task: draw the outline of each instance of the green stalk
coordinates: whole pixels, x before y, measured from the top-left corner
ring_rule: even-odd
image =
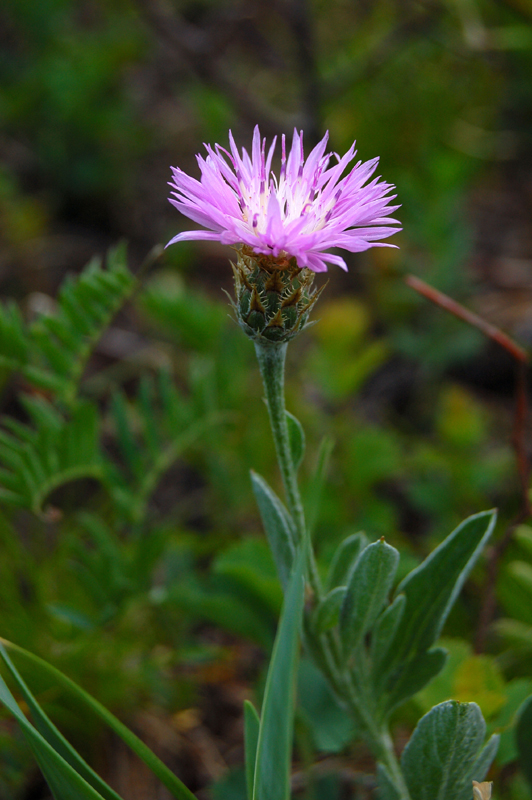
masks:
[[[374,746],[374,751],[381,764],[386,767],[389,777],[399,795],[400,800],[411,800],[410,794],[405,782],[403,774],[393,746],[393,742],[387,729],[383,729],[380,733],[379,737]]]
[[[286,342],[262,344],[255,342],[255,347],[265,391],[271,426],[279,465],[286,495],[287,505],[293,519],[299,541],[304,541],[306,530],[305,517],[297,480],[291,454],[285,406],[284,391],[284,377],[287,346]]]
[[[311,544],[307,533],[304,510],[299,489],[296,472],[291,453],[285,405],[284,382],[287,342],[263,343],[256,342],[255,347],[264,387],[272,432],[279,466],[285,491],[287,505],[295,526],[297,541],[306,548],[308,555],[309,582],[318,600],[322,598],[322,588]]]
[[[318,601],[322,596],[322,590],[309,533],[306,527],[305,516],[297,479],[296,470],[292,459],[286,415],[284,389],[284,379],[287,342],[269,342],[263,343],[255,341],[255,347],[264,387],[276,453],[285,491],[287,506],[294,523],[297,541],[304,546],[308,554],[309,581]],[[398,794],[399,800],[411,800],[399,763],[395,754],[392,741],[387,728],[378,726],[362,696],[353,684],[346,668],[340,665],[341,660],[337,644],[331,631],[317,638],[305,625],[304,638],[318,658],[320,666],[338,697],[349,708],[350,712],[363,730],[364,737],[379,761],[385,766]]]

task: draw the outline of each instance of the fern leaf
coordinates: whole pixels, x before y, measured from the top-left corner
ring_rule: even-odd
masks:
[[[131,294],[136,285],[136,280],[126,266],[125,247],[121,245],[109,252],[105,269],[98,260],[93,260],[77,278],[68,277],[59,291],[57,310],[54,315],[41,317],[30,327],[30,341],[40,356],[40,368],[55,379],[52,383],[59,397],[69,404],[74,400],[78,386],[93,348],[116,313]]]
[[[0,305],[0,365],[12,369],[18,369],[24,366],[28,363],[29,353],[29,343],[19,308],[13,301],[4,305]]]
[[[218,421],[218,417],[196,419],[189,403],[184,400],[177,391],[168,373],[164,370],[159,373],[157,385],[151,376],[144,376],[140,383],[137,397],[129,403],[121,392],[115,392],[112,399],[111,410],[119,446],[124,462],[126,472],[115,487],[114,496],[117,503],[131,522],[138,524],[144,519],[150,498],[163,475],[179,457],[183,451],[211,425]]]
[[[99,445],[99,421],[96,407],[87,401],[79,402],[68,416],[64,416],[47,401],[37,397],[24,397],[23,402],[32,423],[28,426],[7,418],[2,419],[4,428],[0,430],[0,495],[6,503],[14,504],[28,508],[38,515],[43,514],[43,506],[49,494],[61,485],[80,478],[93,477],[105,483],[107,475],[105,463],[101,455]]]
[[[22,372],[27,380],[35,386],[54,393],[68,405],[73,404],[78,386],[92,351],[103,332],[119,309],[135,289],[137,281],[127,267],[125,247],[120,245],[108,253],[106,268],[102,266],[99,260],[95,259],[76,277],[68,277],[60,290],[55,314],[42,316],[29,327],[25,326],[20,312],[15,302],[0,306],[0,367]]]

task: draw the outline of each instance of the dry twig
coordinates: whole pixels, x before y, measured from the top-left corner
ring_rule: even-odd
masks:
[[[521,507],[515,518],[508,526],[503,536],[489,551],[487,563],[487,583],[482,606],[480,611],[475,646],[476,653],[484,651],[488,630],[496,610],[496,598],[495,587],[499,572],[501,559],[511,541],[515,528],[532,514],[529,496],[530,464],[526,446],[526,422],[528,414],[528,394],[527,377],[528,353],[501,330],[480,317],[451,298],[413,275],[407,275],[405,281],[409,286],[432,302],[480,331],[511,355],[516,365],[516,383],[515,390],[516,398],[512,442],[515,454],[521,493]]]

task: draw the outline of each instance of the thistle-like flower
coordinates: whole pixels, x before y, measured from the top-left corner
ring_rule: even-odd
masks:
[[[383,243],[378,241],[397,232],[399,223],[389,216],[399,207],[388,204],[395,197],[388,194],[395,187],[376,178],[367,183],[377,168],[378,158],[364,163],[358,162],[346,176],[341,177],[356,154],[355,143],[342,158],[335,156],[336,163],[329,167],[333,155],[326,152],[328,133],[304,161],[303,134],[294,133],[291,151],[287,158],[284,134],[282,138],[280,178],[270,173],[276,141],[275,137],[266,157],[266,140],[261,141],[258,126],[254,132],[251,159],[244,148],[240,155],[230,132],[230,152],[219,146],[206,145],[207,158],[197,155],[201,176],[200,182],[177,168],[172,168],[173,175],[171,203],[186,216],[208,229],[179,233],[169,244],[188,239],[216,240],[229,245],[242,244],[252,248],[254,252],[286,261],[295,257],[298,268],[308,268],[315,272],[326,272],[328,262],[346,269],[344,259],[327,251],[335,246],[355,253]]]
[[[347,269],[344,259],[328,251],[332,248],[340,248],[353,252],[360,252],[374,246],[395,246],[379,241],[399,231],[399,223],[390,216],[399,206],[390,204],[395,196],[390,194],[394,187],[377,177],[370,180],[377,167],[378,159],[358,163],[345,174],[356,153],[354,144],[343,157],[326,152],[328,133],[304,160],[303,134],[294,131],[292,146],[287,157],[284,134],[281,140],[281,167],[279,178],[270,171],[277,138],[266,153],[266,139],[262,140],[257,126],[254,132],[251,157],[244,148],[240,154],[229,132],[230,152],[218,145],[206,145],[207,157],[197,156],[201,177],[198,181],[177,168],[172,168],[173,175],[171,203],[186,216],[203,226],[202,230],[182,232],[172,239],[169,245],[186,239],[213,240],[238,247],[239,259],[235,271],[237,297],[236,308],[239,321],[248,335],[273,341],[288,340],[302,329],[318,294],[310,291],[314,273],[327,271],[328,262]]]

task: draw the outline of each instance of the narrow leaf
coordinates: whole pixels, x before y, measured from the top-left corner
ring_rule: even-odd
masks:
[[[282,586],[286,587],[293,566],[295,549],[295,534],[290,516],[280,500],[262,477],[251,470],[251,477],[253,489],[269,544],[275,561]]]
[[[359,556],[351,573],[345,596],[340,613],[340,632],[344,653],[347,658],[356,649],[379,615],[388,597],[392,585],[399,559],[399,552],[381,540],[367,546]]]
[[[315,610],[313,617],[313,621],[314,627],[317,633],[322,633],[336,626],[339,622],[340,610],[346,594],[347,588],[343,586],[338,586],[326,595]]]
[[[443,668],[447,659],[447,650],[437,647],[420,654],[398,669],[398,673],[393,675],[390,681],[391,689],[388,694],[382,694],[383,704],[387,714],[407,699],[415,694],[427,685]]]
[[[259,732],[254,783],[253,800],[290,800],[290,775],[296,678],[299,644],[299,638],[304,602],[304,553],[301,549],[286,591],[285,599],[267,677]]]
[[[358,557],[362,551],[369,543],[366,536],[362,531],[348,536],[339,546],[336,551],[330,566],[327,579],[327,585],[328,589],[332,589],[338,586],[346,586],[349,581],[349,576],[355,564]]]
[[[254,777],[260,724],[260,720],[257,711],[247,699],[244,703],[244,731],[245,753],[245,763],[247,794],[248,800],[252,800],[253,796]]]
[[[379,800],[400,800],[400,796],[391,779],[390,778],[388,771],[380,762],[377,766],[377,773],[378,795]]]
[[[33,726],[22,712],[1,676],[0,677],[0,701],[17,720],[47,782],[56,800],[103,800],[102,795],[87,782],[46,740]]]
[[[1,638],[0,643],[13,655],[28,664],[42,676],[48,678],[74,696],[78,702],[108,725],[150,769],[177,800],[195,800],[195,796],[190,791],[141,740],[100,703],[57,669],[40,658],[18,646]]]
[[[379,674],[381,665],[385,662],[395,635],[395,633],[404,613],[406,602],[405,596],[401,594],[397,596],[393,602],[382,613],[378,619],[372,634],[371,647],[371,656],[374,673]]]
[[[472,779],[478,782],[482,782],[486,775],[497,753],[500,737],[498,734],[493,734],[486,744],[475,762],[472,771]]]
[[[406,598],[405,611],[396,632],[393,649],[393,665],[401,662],[405,663],[412,657],[430,648],[439,635],[450,610],[481,551],[492,532],[496,518],[496,511],[488,511],[471,516],[460,525],[429,555],[425,561],[408,575],[397,588],[397,593],[404,593]]]
[[[285,410],[287,424],[290,448],[294,468],[297,470],[300,465],[304,455],[305,447],[305,436],[303,428],[301,424],[297,418],[289,412]]]
[[[317,463],[315,470],[305,495],[305,503],[307,514],[307,528],[310,536],[313,532],[318,519],[323,489],[324,484],[332,451],[334,447],[334,440],[325,436],[321,441],[318,452]]]
[[[35,726],[39,732],[56,751],[66,761],[91,785],[105,798],[109,800],[120,800],[119,795],[106,784],[79,755],[51,721],[40,706],[22,678],[8,655],[2,643],[0,641],[0,654],[9,670],[22,696],[29,707]]]

